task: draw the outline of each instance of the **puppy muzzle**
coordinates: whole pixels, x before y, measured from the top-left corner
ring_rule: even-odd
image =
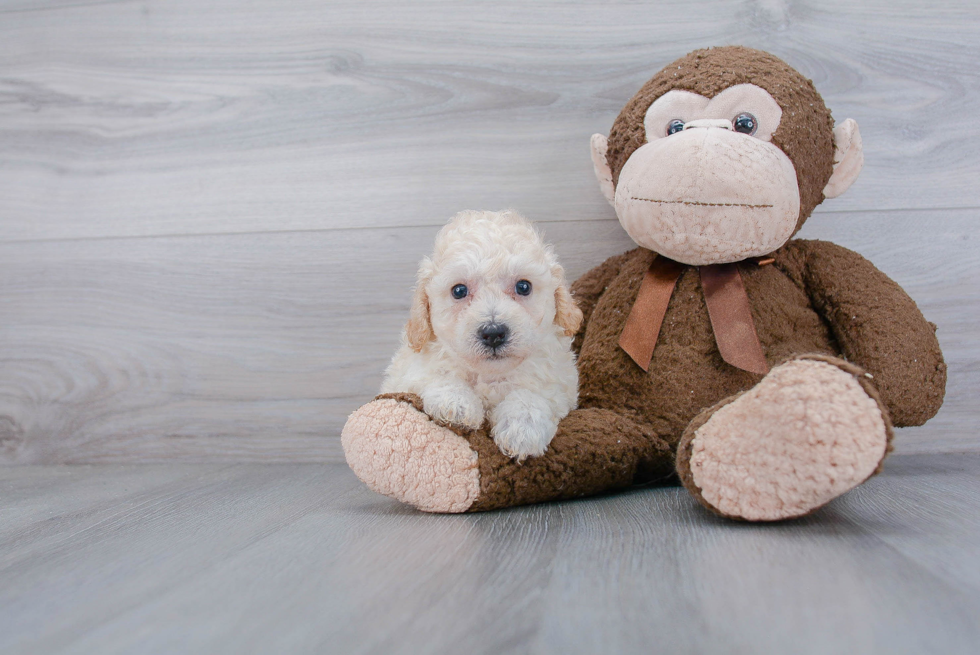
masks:
[[[479,343],[486,352],[492,356],[501,354],[502,350],[506,347],[510,339],[510,328],[505,324],[493,322],[482,325],[477,329],[476,335]]]

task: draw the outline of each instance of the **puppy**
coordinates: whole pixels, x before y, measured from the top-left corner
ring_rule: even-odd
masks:
[[[476,430],[489,418],[492,438],[503,453],[518,460],[543,454],[556,433],[558,422],[577,406],[578,376],[571,344],[583,317],[571,296],[560,263],[529,222],[514,211],[492,212],[465,211],[456,215],[438,234],[432,256],[422,259],[409,320],[403,335],[403,343],[387,369],[381,392],[412,392],[422,397],[425,412],[434,418]]]

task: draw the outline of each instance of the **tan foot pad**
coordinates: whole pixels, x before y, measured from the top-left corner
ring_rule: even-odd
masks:
[[[799,359],[778,366],[754,388],[718,410],[694,433],[690,461],[691,475],[704,500],[724,515],[752,520],[777,520],[804,515],[870,478],[886,454],[889,432],[879,406],[852,374],[824,361]]]
[[[449,429],[433,423],[427,415],[417,410],[409,403],[389,398],[369,402],[351,414],[342,432],[342,444],[348,464],[358,477],[374,491],[429,512],[457,513],[466,511],[478,497],[480,490],[478,456],[465,439]]]

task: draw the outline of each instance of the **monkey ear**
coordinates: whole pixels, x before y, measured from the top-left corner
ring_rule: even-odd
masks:
[[[431,325],[429,301],[426,288],[429,277],[422,272],[426,267],[427,262],[423,261],[414,295],[409,318],[405,330],[408,343],[414,351],[419,352],[430,341],[436,339]]]
[[[555,324],[562,328],[566,336],[574,336],[578,331],[583,319],[583,314],[577,305],[566,284],[562,283],[556,288],[555,295],[556,309]]]
[[[615,190],[612,178],[612,174],[606,158],[606,154],[608,145],[607,138],[601,134],[594,134],[591,138],[591,155],[595,173],[602,192],[604,196],[611,205],[615,206]]]
[[[835,127],[834,132],[835,151],[833,173],[823,192],[826,198],[836,198],[845,192],[857,178],[863,166],[864,161],[862,140],[859,132],[857,123],[852,119],[847,119]]]

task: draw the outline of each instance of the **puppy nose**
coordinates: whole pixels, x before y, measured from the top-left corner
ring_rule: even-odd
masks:
[[[509,328],[503,324],[492,323],[481,326],[478,331],[478,335],[485,345],[493,349],[500,348],[506,341],[509,334]]]

